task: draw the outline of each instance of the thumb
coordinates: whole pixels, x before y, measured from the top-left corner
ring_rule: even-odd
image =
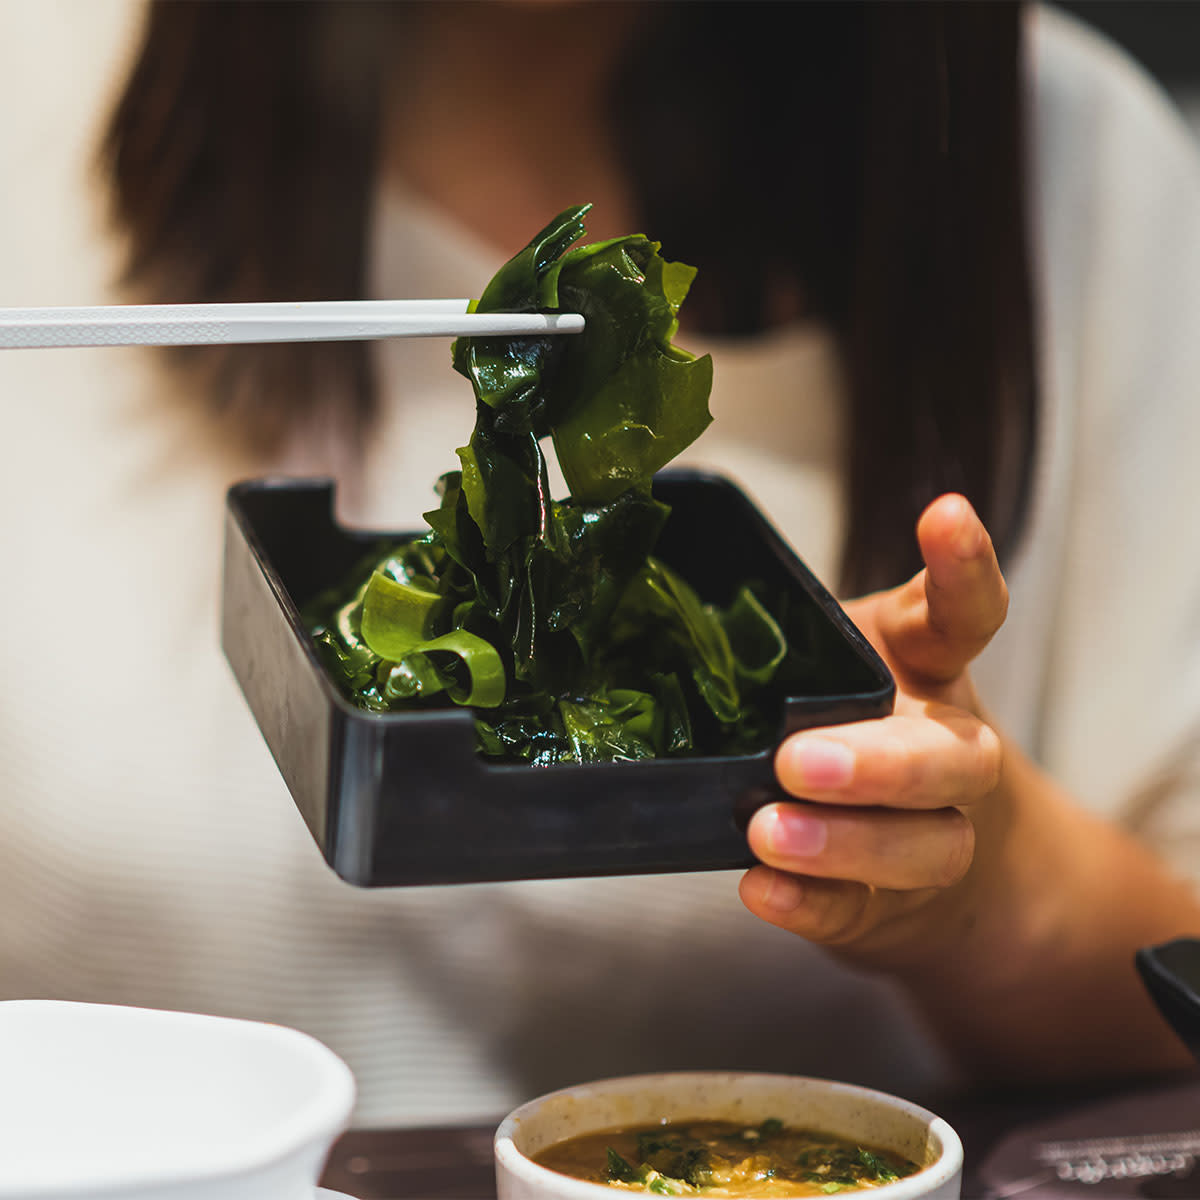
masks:
[[[893,659],[909,672],[935,683],[948,683],[961,674],[1001,627],[1007,613],[1008,593],[990,537],[970,503],[962,495],[946,494],[931,502],[917,522],[917,537],[925,568],[904,585],[885,598],[877,615],[879,631]]]

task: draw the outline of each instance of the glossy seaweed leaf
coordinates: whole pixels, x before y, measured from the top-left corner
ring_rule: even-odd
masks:
[[[551,432],[545,423],[546,379],[561,352],[560,337],[492,338],[457,339],[452,348],[453,367],[471,380],[477,399],[495,410],[502,433],[532,432],[539,439]],[[477,302],[471,306],[473,312],[505,311],[528,312],[559,307],[552,293],[544,300],[541,286],[551,268],[586,231],[582,219],[591,206],[582,204],[561,214],[494,275]]]
[[[402,581],[380,570],[375,570],[369,579],[363,595],[359,626],[363,640],[372,652],[382,658],[397,661],[415,647],[437,635],[440,614],[446,610],[450,600],[439,593],[432,581],[421,576],[411,581]]]
[[[428,698],[444,689],[456,703],[488,709],[497,707],[504,699],[506,684],[504,665],[498,651],[486,640],[465,630],[458,629],[429,639],[384,659],[379,683],[384,697],[390,701],[405,701]]]
[[[587,319],[584,334],[567,337],[458,339],[452,349],[452,365],[470,381],[476,398],[475,428],[458,453],[460,468],[439,480],[440,506],[426,514],[427,535],[389,550],[323,600],[309,624],[322,656],[349,696],[375,711],[454,703],[473,708],[479,747],[488,756],[545,765],[758,749],[774,735],[774,719],[761,706],[790,651],[777,623],[757,593],[742,587],[727,607],[712,606],[652,554],[670,510],[652,497],[652,477],[707,428],[712,366],[672,344],[694,269],[662,259],[658,245],[639,234],[579,247],[587,205],[564,211],[498,272],[473,307],[479,311],[579,311]],[[543,443],[551,442],[572,494],[558,501],[550,496]]]
[[[547,622],[553,629],[569,629],[585,657],[591,658],[599,642],[610,635],[610,621],[629,584],[643,567],[670,512],[665,505],[648,497],[629,490],[607,505],[592,506],[569,502],[554,504],[540,567],[545,577],[545,593],[548,605]]]
[[[648,493],[653,475],[696,439],[712,420],[707,406],[713,376],[710,357],[696,358],[672,344],[680,309],[695,273],[693,268],[661,259],[659,244],[637,234],[572,249],[551,260],[547,252],[580,237],[586,205],[564,212],[498,273],[475,306],[478,311],[576,310],[585,316],[586,330],[581,336],[515,339],[495,338],[458,339],[453,350],[454,367],[470,379],[478,401],[492,411],[497,428],[551,437],[572,498],[581,503],[605,503],[631,487]]]
[[[633,1182],[637,1180],[638,1176],[637,1169],[612,1147],[607,1147],[607,1176],[610,1181]]]
[[[583,503],[604,503],[631,487],[649,493],[652,476],[694,441],[712,420],[707,406],[712,380],[711,358],[697,359],[671,344],[677,328],[677,314],[695,273],[692,268],[663,262],[656,242],[633,236],[582,249],[558,263],[557,298],[563,308],[584,313],[587,324],[586,337],[563,339],[562,363],[549,382],[547,404],[555,450],[571,495]]]

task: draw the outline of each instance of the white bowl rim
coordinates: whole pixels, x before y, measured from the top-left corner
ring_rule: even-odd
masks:
[[[300,1148],[341,1130],[350,1119],[357,1088],[350,1067],[320,1040],[293,1027],[269,1022],[168,1009],[157,1009],[128,1005],[52,999],[23,998],[0,1002],[0,1011],[20,1007],[62,1011],[117,1012],[139,1019],[183,1026],[234,1026],[252,1028],[257,1035],[293,1045],[327,1077],[323,1087],[310,1101],[273,1126],[270,1135],[248,1151],[230,1155],[213,1164],[188,1163],[185,1170],[161,1163],[148,1164],[146,1170],[74,1177],[65,1175],[41,1184],[35,1179],[0,1179],[0,1200],[18,1197],[47,1200],[57,1196],[78,1196],[80,1184],[87,1184],[88,1194],[100,1197],[110,1193],[170,1186],[185,1182],[198,1184],[264,1170],[284,1161]]]
[[[883,1103],[920,1121],[939,1139],[942,1149],[940,1156],[915,1174],[861,1194],[875,1200],[916,1200],[954,1177],[963,1167],[963,1149],[960,1137],[949,1123],[924,1107],[896,1095],[871,1088],[818,1077],[735,1070],[683,1070],[610,1077],[561,1088],[526,1101],[503,1118],[494,1135],[494,1155],[497,1162],[519,1178],[536,1186],[553,1184],[553,1194],[577,1200],[612,1200],[613,1190],[605,1184],[576,1179],[538,1165],[516,1148],[513,1136],[519,1122],[533,1115],[543,1104],[560,1097],[626,1092],[648,1084],[659,1085],[673,1080],[727,1082],[738,1080],[813,1085],[833,1093]]]

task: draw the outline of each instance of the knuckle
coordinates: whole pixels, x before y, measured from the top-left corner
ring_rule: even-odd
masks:
[[[975,845],[975,833],[974,826],[964,813],[957,809],[948,809],[946,813],[946,852],[942,860],[942,868],[938,882],[938,888],[948,888],[960,882],[966,875],[973,861]]]
[[[809,901],[810,929],[807,935],[811,941],[830,946],[844,945],[859,939],[867,922],[872,890],[868,885],[845,881],[826,881],[812,889]]]
[[[981,781],[981,795],[987,795],[999,785],[1001,776],[1004,756],[1002,740],[996,730],[989,724],[980,722],[976,737],[979,773]]]
[[[893,729],[879,742],[875,756],[876,769],[873,789],[880,797],[889,796],[905,798],[915,795],[921,790],[926,774],[925,765],[920,756],[913,753],[908,743],[899,731]]]

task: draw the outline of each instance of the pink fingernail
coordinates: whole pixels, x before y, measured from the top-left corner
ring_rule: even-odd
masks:
[[[812,857],[821,853],[827,844],[828,830],[826,822],[818,817],[804,813],[779,811],[775,813],[767,837],[769,851],[784,857]]]
[[[790,751],[791,763],[800,776],[800,784],[817,790],[843,787],[850,782],[853,772],[855,759],[852,751],[844,744],[820,737],[800,737]]]
[[[969,560],[976,557],[980,552],[984,543],[982,531],[978,523],[964,515],[963,519],[952,540],[952,549],[956,557],[962,560]]]

